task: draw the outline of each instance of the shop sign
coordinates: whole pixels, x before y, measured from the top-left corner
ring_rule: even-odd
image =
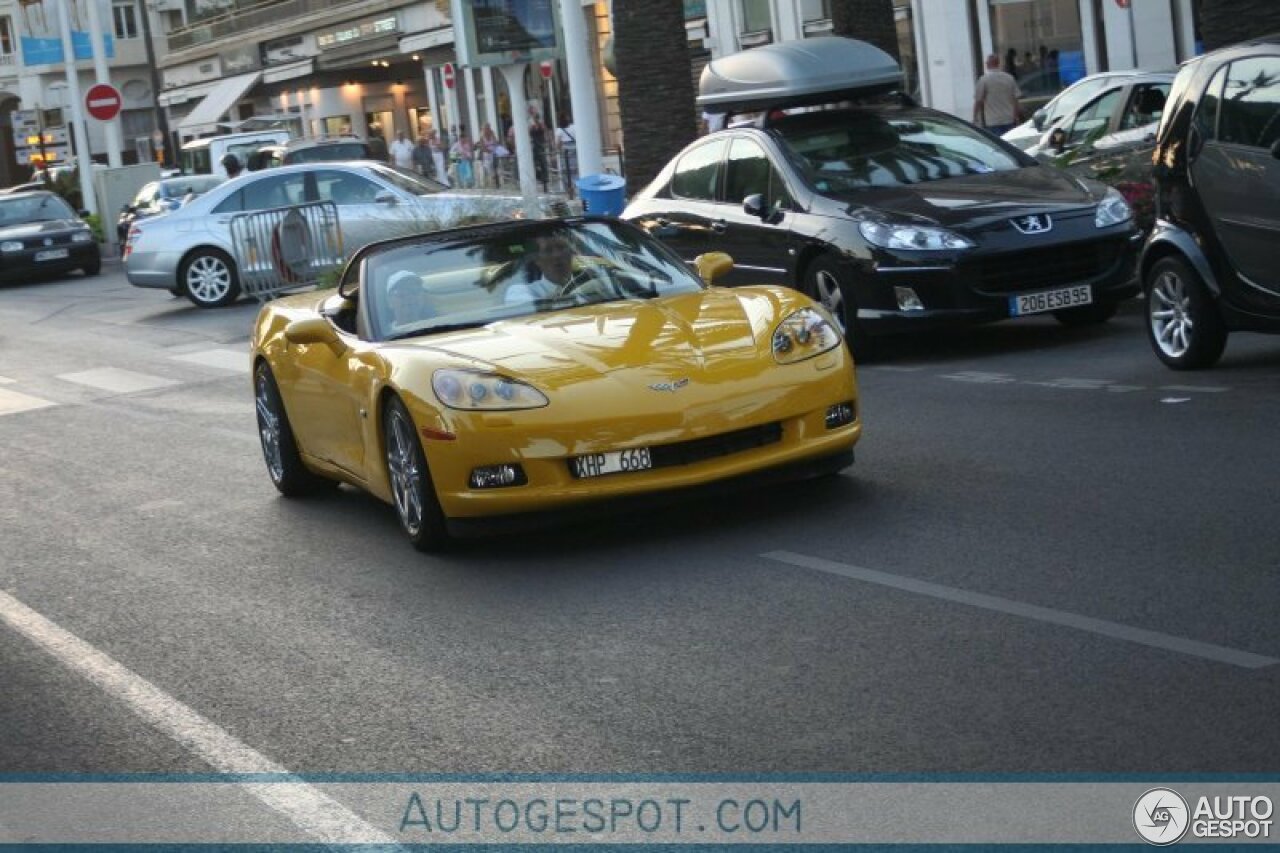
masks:
[[[316,40],[319,49],[330,49],[374,37],[398,33],[398,21],[396,16],[392,15],[350,25],[341,29],[325,32],[317,35]]]

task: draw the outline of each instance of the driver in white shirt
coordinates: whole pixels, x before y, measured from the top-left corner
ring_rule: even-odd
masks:
[[[537,300],[568,296],[575,296],[580,301],[586,297],[584,290],[608,287],[604,281],[586,270],[579,270],[575,276],[574,267],[575,253],[568,239],[562,233],[537,237],[536,250],[533,257],[542,276],[532,282],[512,284],[505,293],[504,302],[508,305],[533,302]],[[565,288],[572,283],[573,287]]]

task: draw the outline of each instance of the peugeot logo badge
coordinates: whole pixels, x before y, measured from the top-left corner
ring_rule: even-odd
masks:
[[[1011,223],[1015,229],[1024,234],[1039,234],[1049,232],[1052,227],[1052,220],[1048,214],[1033,214],[1010,219]]]
[[[53,240],[50,238],[45,237],[43,241],[43,245],[47,246],[51,246],[53,244]]]
[[[672,382],[655,383],[648,386],[651,390],[657,391],[674,392],[683,388],[689,384],[690,378],[683,378]]]

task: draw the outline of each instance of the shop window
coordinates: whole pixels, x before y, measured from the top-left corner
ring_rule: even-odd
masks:
[[[809,23],[817,21],[828,20],[831,18],[831,0],[801,0],[802,22]]]
[[[1000,56],[1002,69],[1016,77],[1025,100],[1032,102],[1023,106],[1034,109],[1060,91],[1085,76],[1084,43],[1078,0],[991,0],[991,28],[995,52]]]
[[[5,57],[9,58],[8,62],[4,62],[4,64],[11,64],[14,53],[14,40],[11,19],[7,16],[0,16],[0,57]]]
[[[770,0],[741,0],[741,20],[740,43],[745,47],[768,43],[772,38],[772,24],[770,6]]]
[[[138,8],[134,2],[115,2],[112,7],[114,27],[114,34],[117,39],[133,39],[139,36]]]

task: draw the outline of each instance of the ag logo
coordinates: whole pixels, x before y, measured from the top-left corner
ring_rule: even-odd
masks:
[[[1151,844],[1161,846],[1173,844],[1181,839],[1188,829],[1190,816],[1186,801],[1174,791],[1164,788],[1154,788],[1143,794],[1134,805],[1133,820],[1135,828],[1141,837]]]

